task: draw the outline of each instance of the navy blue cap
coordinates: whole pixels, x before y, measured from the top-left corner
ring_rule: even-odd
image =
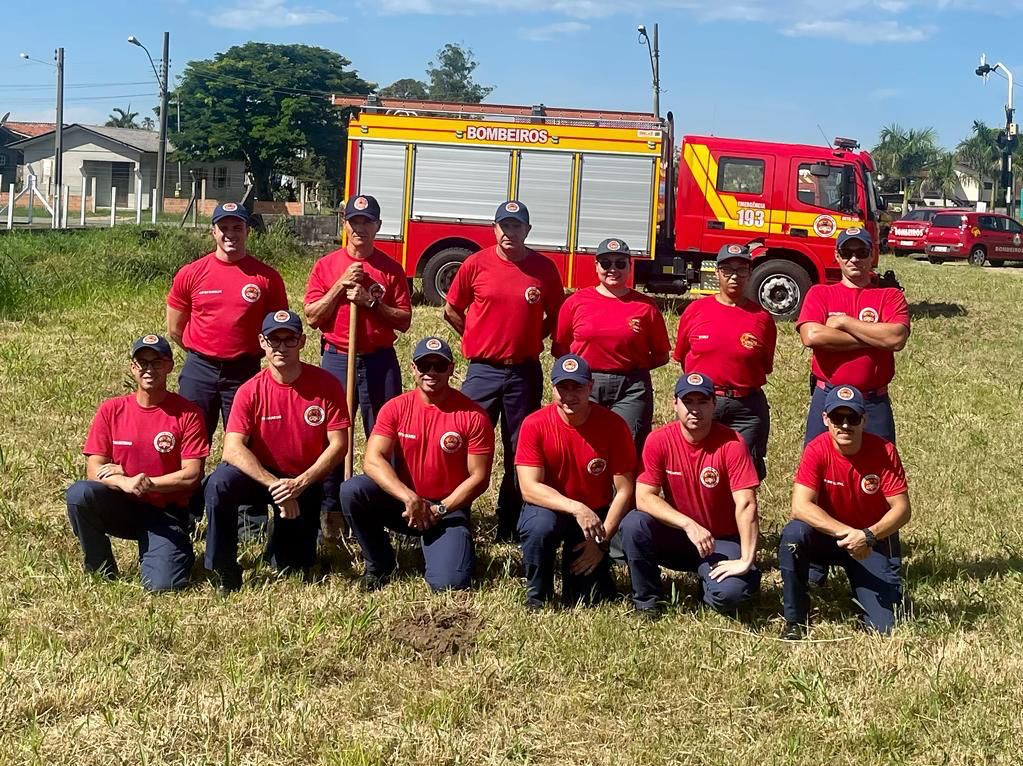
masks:
[[[434,336],[429,336],[420,340],[414,348],[412,355],[413,363],[428,356],[439,356],[451,362],[454,361],[453,353],[448,343],[442,339]]]
[[[568,354],[557,359],[552,368],[550,376],[553,385],[565,381],[572,381],[584,385],[592,381],[592,373],[589,365],[582,357],[572,354]]]
[[[524,224],[529,225],[529,214],[528,210],[524,204],[516,200],[510,200],[503,203],[498,207],[493,220],[498,223],[504,220],[511,219],[517,220]]]
[[[287,310],[278,310],[267,314],[263,321],[261,331],[264,336],[268,336],[275,331],[280,330],[288,330],[293,332],[297,335],[303,334],[303,327],[301,318],[294,312]]]
[[[169,359],[173,358],[172,350],[168,341],[162,336],[155,334],[146,334],[135,341],[132,346],[131,353],[132,359],[141,349],[150,349],[156,352],[161,356]]]
[[[596,252],[597,257],[604,255],[619,255],[630,256],[631,252],[627,244],[622,240],[618,238],[609,238],[602,241],[598,246]]]
[[[683,373],[676,383],[674,391],[675,397],[680,399],[690,393],[701,393],[713,398],[715,394],[714,382],[708,377],[700,373],[692,372],[694,373]]]
[[[851,227],[844,230],[838,235],[837,242],[837,248],[841,249],[843,245],[851,240],[857,240],[865,244],[868,248],[872,248],[872,238],[868,231],[859,227]]]
[[[847,408],[861,415],[865,414],[866,410],[864,397],[860,390],[852,386],[842,385],[832,388],[826,395],[824,407],[824,412],[829,414],[833,411],[840,408]]]
[[[248,212],[244,206],[239,203],[233,202],[225,202],[217,205],[211,217],[211,223],[215,224],[223,218],[232,217],[238,218],[248,224],[249,218]]]
[[[373,221],[380,221],[380,207],[378,202],[375,197],[368,195],[358,195],[349,199],[346,204],[344,210],[344,215],[345,219],[349,219],[360,216],[366,217]]]
[[[729,244],[721,247],[718,252],[716,258],[716,263],[720,264],[728,260],[742,260],[748,262],[752,260],[752,254],[749,245]]]

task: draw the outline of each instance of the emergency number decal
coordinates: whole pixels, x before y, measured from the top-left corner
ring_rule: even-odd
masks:
[[[765,211],[756,209],[740,208],[737,212],[737,225],[744,227],[748,227],[759,228],[765,226]]]

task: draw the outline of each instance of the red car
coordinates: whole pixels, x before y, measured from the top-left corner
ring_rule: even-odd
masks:
[[[971,265],[981,266],[987,263],[993,266],[1001,266],[1007,260],[1023,260],[1023,225],[1007,215],[987,212],[957,211],[941,211],[932,220],[926,238],[925,252],[930,263],[939,263],[954,259],[967,259]]]
[[[914,253],[924,252],[925,246],[925,239],[932,220],[938,213],[947,212],[947,208],[927,207],[918,207],[905,215],[891,225],[888,235],[888,247],[895,256],[904,256]]]

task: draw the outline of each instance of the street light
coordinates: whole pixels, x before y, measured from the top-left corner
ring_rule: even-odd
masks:
[[[143,49],[149,60],[160,89],[160,119],[159,142],[157,165],[157,214],[162,213],[165,195],[165,172],[167,141],[168,103],[169,37],[169,33],[164,31],[163,40],[162,70],[158,72],[154,61],[148,49],[132,34],[126,40],[131,44]]]
[[[652,44],[645,25],[640,25],[636,28],[639,35],[639,44],[646,44],[649,54],[652,73],[653,89],[653,110],[656,117],[660,118],[659,96],[660,92],[659,66],[658,26],[656,23],[653,28]]]
[[[55,196],[52,220],[52,228],[59,228],[62,220],[61,214],[62,174],[63,163],[62,150],[63,126],[63,89],[64,67],[64,48],[60,47],[55,50],[56,65],[34,59],[24,52],[19,54],[21,59],[56,67],[56,111],[54,147],[54,171],[53,178],[55,189]]]
[[[1006,212],[1011,214],[1013,199],[1012,152],[1017,140],[1018,127],[1014,122],[1013,96],[1014,92],[1014,78],[1012,72],[1003,64],[999,62],[989,66],[986,60],[986,55],[982,53],[980,57],[980,64],[974,72],[986,82],[991,72],[1000,70],[1006,75],[1008,82],[1008,100],[1005,107],[1006,125],[1004,136],[1000,137],[999,144],[1002,151],[1002,159],[1001,182],[1005,188],[1006,200]]]

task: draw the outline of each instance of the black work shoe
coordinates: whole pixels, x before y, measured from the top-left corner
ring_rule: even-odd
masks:
[[[655,622],[661,618],[663,613],[661,608],[657,607],[651,608],[637,608],[633,610],[632,615],[634,619],[643,622]]]
[[[790,641],[798,641],[806,637],[807,630],[805,624],[794,622],[786,622],[779,636],[781,640]]]
[[[360,590],[366,593],[370,593],[378,591],[385,587],[391,581],[391,576],[389,573],[380,575],[373,573],[365,573],[360,577],[358,582]]]
[[[218,596],[227,597],[231,594],[240,590],[242,585],[242,572],[240,568],[226,570],[218,570],[217,574],[219,578],[219,582],[216,589]]]
[[[539,599],[527,598],[524,603],[524,606],[527,612],[535,613],[543,611],[547,605],[545,601]]]

